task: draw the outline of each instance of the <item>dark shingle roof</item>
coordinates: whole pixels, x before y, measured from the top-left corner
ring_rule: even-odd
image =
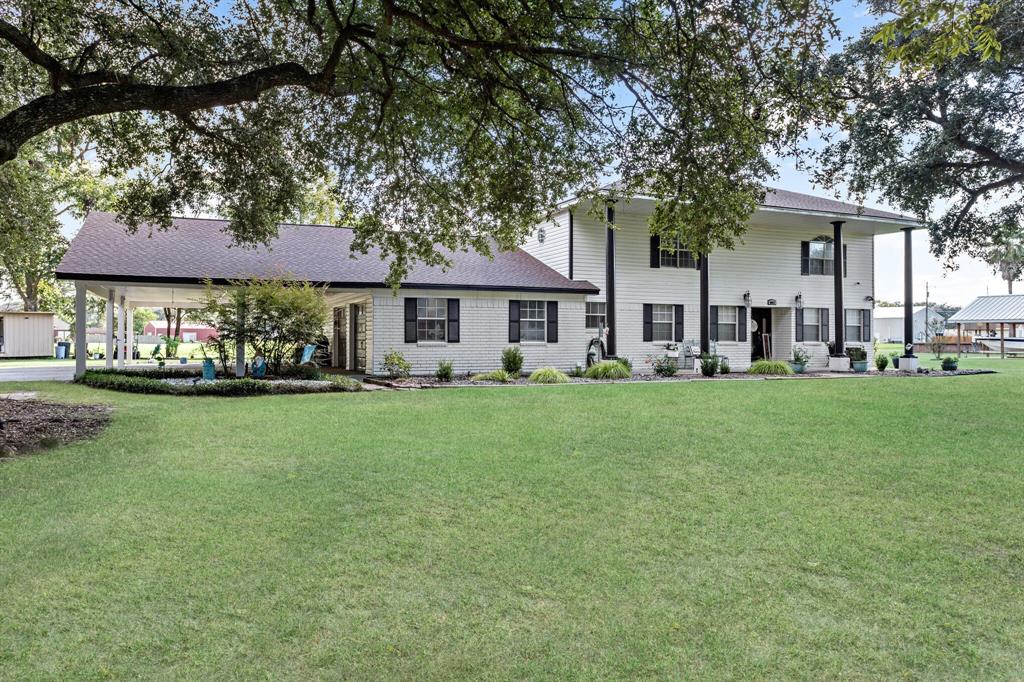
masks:
[[[232,245],[225,220],[174,218],[172,230],[162,231],[143,228],[131,235],[112,213],[93,212],[88,215],[58,267],[57,276],[63,279],[80,279],[145,282],[192,283],[209,278],[217,282],[248,277],[266,277],[284,273],[295,278],[340,287],[383,287],[389,266],[373,248],[366,256],[350,252],[354,234],[350,229],[316,225],[281,225],[279,235],[267,247],[245,248]],[[599,290],[588,282],[570,280],[520,249],[505,253],[495,249],[493,261],[475,252],[444,252],[454,263],[448,271],[420,264],[414,266],[401,286],[410,287],[595,293]]]

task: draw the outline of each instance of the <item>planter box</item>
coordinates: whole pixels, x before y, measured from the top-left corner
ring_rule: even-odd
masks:
[[[800,374],[804,373],[806,368],[806,363],[800,363],[790,362],[789,364],[795,373]]]
[[[854,372],[859,373],[866,373],[868,370],[868,360],[862,361],[856,361],[851,363]]]
[[[831,372],[846,372],[850,371],[850,357],[831,357],[830,355],[828,362],[828,370]]]

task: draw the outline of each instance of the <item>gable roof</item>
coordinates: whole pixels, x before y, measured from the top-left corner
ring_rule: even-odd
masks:
[[[337,288],[384,287],[389,265],[374,248],[365,255],[352,253],[353,230],[329,226],[281,224],[278,236],[266,247],[249,248],[232,245],[225,220],[186,218],[173,218],[173,229],[163,231],[142,226],[134,235],[110,213],[90,212],[56,270],[60,279],[163,283],[196,283],[208,279],[218,283],[250,277],[268,277],[282,274]],[[416,263],[401,285],[408,288],[503,290],[592,294],[600,291],[589,282],[570,280],[520,249],[502,252],[496,249],[492,260],[474,251],[456,252],[440,249],[454,263],[448,270]]]
[[[992,295],[979,297],[962,309],[950,317],[948,321],[954,323],[1002,322],[1009,323],[1024,323],[1024,295]]]

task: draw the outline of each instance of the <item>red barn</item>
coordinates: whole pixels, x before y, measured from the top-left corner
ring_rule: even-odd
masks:
[[[217,329],[207,325],[192,323],[183,321],[180,327],[180,336],[182,342],[204,342],[217,334]],[[147,322],[142,333],[146,335],[151,335],[162,336],[167,335],[167,322],[158,320]]]

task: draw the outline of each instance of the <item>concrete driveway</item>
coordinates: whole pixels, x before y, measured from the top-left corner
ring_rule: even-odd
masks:
[[[71,381],[74,377],[74,364],[69,365],[6,367],[0,364],[0,382],[23,381]]]

